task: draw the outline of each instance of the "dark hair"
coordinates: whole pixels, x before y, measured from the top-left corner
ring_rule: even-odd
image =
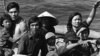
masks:
[[[42,26],[42,25],[38,17],[36,16],[31,17],[28,21],[28,26],[29,30],[31,28],[29,27],[31,23],[37,22],[39,24],[39,28],[43,27]]]
[[[1,15],[0,22],[0,26],[4,27],[2,26],[4,25],[2,25],[4,20],[8,20],[12,22],[12,20],[10,16],[11,15],[5,14],[4,13],[2,17]]]
[[[56,38],[57,37],[53,36],[51,37],[46,40],[48,45],[53,46],[55,45],[55,42]]]
[[[75,13],[72,13],[69,17],[67,25],[68,30],[70,30],[72,27],[72,20],[74,16],[79,15],[82,19],[82,17],[81,13],[77,12],[73,12]]]
[[[58,22],[56,18],[51,17],[47,16],[42,16],[44,17],[39,17],[43,25],[44,24],[47,26],[54,26],[58,24]]]
[[[10,9],[15,8],[19,11],[19,7],[20,8],[18,3],[14,2],[10,2],[7,7],[7,9],[8,13]]]
[[[99,37],[96,41],[97,52],[98,51],[99,53],[99,47],[98,49],[97,45],[100,45],[100,39]]]
[[[96,45],[100,45],[100,39],[99,37],[96,41]]]

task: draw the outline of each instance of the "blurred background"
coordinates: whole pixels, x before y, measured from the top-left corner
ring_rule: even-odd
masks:
[[[3,6],[8,6],[6,5],[10,2],[13,2],[14,1],[19,3],[21,8],[20,14],[23,18],[27,20],[28,19],[32,16],[35,15],[37,15],[45,11],[47,11],[54,15],[56,18],[57,16],[57,20],[58,20],[60,25],[65,25],[67,23],[68,17],[72,12],[77,11],[81,13],[83,18],[83,20],[87,19],[88,16],[93,6],[93,4],[97,1],[95,0],[0,0],[0,16],[4,13],[4,9],[5,7]],[[90,27],[92,29],[98,31],[100,31],[100,5],[99,8],[98,7],[97,12],[94,20]]]

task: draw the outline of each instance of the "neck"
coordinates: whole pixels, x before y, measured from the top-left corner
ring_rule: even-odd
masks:
[[[13,16],[12,19],[14,22],[16,20]]]
[[[73,27],[74,32],[78,32],[77,31],[78,28],[73,26],[72,29]]]
[[[4,26],[4,30],[9,30],[9,28],[5,28]]]

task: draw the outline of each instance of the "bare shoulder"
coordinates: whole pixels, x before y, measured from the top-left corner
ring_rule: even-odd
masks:
[[[26,25],[25,21],[22,21],[17,25],[20,31],[23,32],[26,30]]]

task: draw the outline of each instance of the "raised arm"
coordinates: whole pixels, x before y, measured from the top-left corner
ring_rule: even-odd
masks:
[[[91,12],[90,13],[90,14],[86,21],[88,25],[90,25],[94,18],[96,13],[97,8],[100,4],[100,1],[97,1],[94,5]]]

